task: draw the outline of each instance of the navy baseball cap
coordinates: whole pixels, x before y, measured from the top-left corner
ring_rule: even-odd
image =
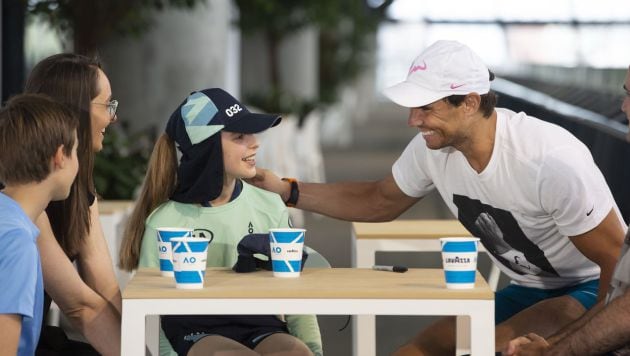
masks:
[[[237,261],[232,268],[235,272],[242,273],[253,272],[260,269],[272,270],[269,233],[253,233],[244,236],[238,244],[237,247],[238,256]],[[301,269],[302,271],[308,256],[308,252],[304,249],[302,258]],[[262,255],[266,256],[266,260],[261,259],[255,255]]]
[[[222,89],[218,88],[211,88],[193,92],[188,96],[172,114],[167,127],[167,134],[182,147],[197,144],[223,130],[248,134],[253,134],[261,132],[280,123],[281,119],[280,115],[252,113],[234,97]]]
[[[215,135],[222,130],[247,134],[253,134],[261,132],[280,123],[281,119],[279,115],[252,113],[236,99],[221,88],[211,88],[193,92],[181,103],[171,115],[165,130],[170,139],[174,141],[182,154],[177,169],[177,185],[170,199],[184,203],[202,203],[214,200],[222,192],[224,167],[220,135]]]

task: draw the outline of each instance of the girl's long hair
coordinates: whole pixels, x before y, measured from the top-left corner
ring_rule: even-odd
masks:
[[[123,239],[120,249],[119,264],[120,268],[129,271],[136,269],[138,265],[141,244],[145,229],[145,221],[153,210],[163,203],[167,201],[174,191],[176,186],[177,162],[177,156],[174,142],[169,138],[167,134],[163,133],[159,138],[154,147],[150,160],[149,165],[144,181],[140,196],[137,201],[124,232]]]
[[[92,127],[90,113],[91,102],[99,93],[100,89],[98,85],[99,72],[101,65],[97,59],[76,54],[66,53],[51,56],[41,61],[35,66],[27,79],[24,90],[25,93],[45,94],[74,111],[79,119],[79,124],[77,132],[79,143],[77,151],[79,166],[78,174],[72,186],[69,197],[63,201],[51,202],[46,210],[56,239],[66,254],[71,258],[77,254],[81,244],[90,231],[90,212],[89,208],[91,201],[89,195],[96,196],[93,180],[94,152],[92,145]]]

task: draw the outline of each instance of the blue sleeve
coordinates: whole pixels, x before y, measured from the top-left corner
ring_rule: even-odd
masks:
[[[20,314],[27,317],[33,317],[37,276],[37,261],[39,257],[36,245],[32,238],[28,233],[18,229],[14,229],[7,232],[0,236],[0,243],[3,243],[0,252],[0,314]]]

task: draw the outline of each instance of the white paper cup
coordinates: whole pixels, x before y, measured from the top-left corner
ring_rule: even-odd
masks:
[[[171,239],[177,237],[191,237],[193,232],[192,229],[181,227],[162,227],[157,229],[157,244],[159,256],[160,268],[161,274],[164,276],[173,276],[172,252]]]
[[[208,246],[210,239],[204,238],[198,238],[180,237],[171,239],[173,258],[174,275],[177,289],[203,289]]]
[[[271,258],[273,273],[274,277],[299,277],[301,269],[305,233],[306,229],[290,228],[277,228],[269,230]]]
[[[474,288],[475,282],[477,262],[479,238],[471,237],[449,237],[440,239],[442,250],[442,258],[444,271],[445,275],[446,287],[450,289],[467,289]]]

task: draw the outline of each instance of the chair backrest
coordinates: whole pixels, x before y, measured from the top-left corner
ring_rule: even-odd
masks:
[[[305,245],[305,250],[308,254],[308,257],[305,263],[304,268],[331,268],[330,264],[325,257],[315,250]]]

